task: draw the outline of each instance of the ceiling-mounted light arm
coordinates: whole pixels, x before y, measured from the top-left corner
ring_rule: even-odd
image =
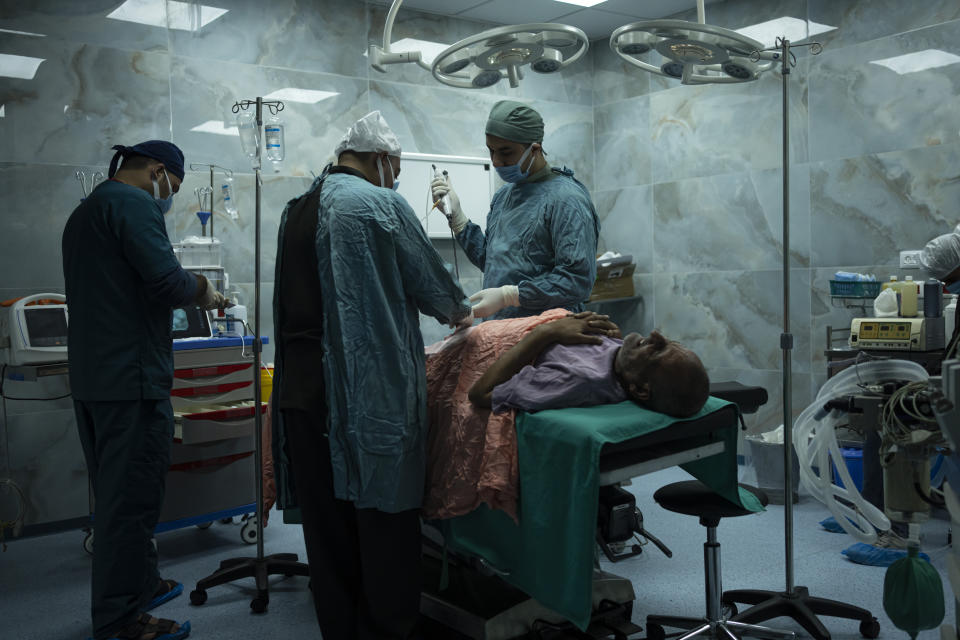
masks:
[[[422,61],[422,53],[418,51],[391,52],[392,29],[398,12],[403,0],[393,0],[386,18],[383,35],[383,47],[371,43],[368,48],[368,55],[372,67],[383,74],[387,72],[384,65],[415,62],[423,68],[429,71],[431,67]]]

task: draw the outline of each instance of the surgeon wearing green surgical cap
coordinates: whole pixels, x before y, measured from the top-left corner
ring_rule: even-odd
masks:
[[[449,195],[450,211],[444,211],[457,240],[472,263],[483,271],[483,289],[470,298],[475,317],[495,319],[536,315],[547,309],[562,307],[575,312],[582,310],[593,286],[596,274],[595,258],[599,231],[599,222],[589,193],[585,186],[574,178],[571,169],[550,167],[543,151],[544,123],[539,113],[523,103],[504,99],[493,106],[486,124],[486,142],[494,168],[505,183],[494,195],[487,218],[486,234],[466,216],[448,179],[435,178],[431,185],[434,201]],[[478,208],[486,203],[470,203]]]

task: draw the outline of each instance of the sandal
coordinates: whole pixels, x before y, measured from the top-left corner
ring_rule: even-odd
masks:
[[[184,588],[183,584],[169,579],[162,579],[152,600],[144,607],[144,611],[149,611],[182,594]]]
[[[117,632],[110,640],[180,640],[189,636],[191,628],[189,620],[181,624],[169,619],[159,619],[141,612],[136,619]],[[174,626],[179,626],[175,631]]]

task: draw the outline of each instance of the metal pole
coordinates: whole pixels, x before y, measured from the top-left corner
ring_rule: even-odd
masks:
[[[786,593],[793,596],[794,586],[792,463],[793,452],[792,437],[792,368],[791,351],[793,347],[793,337],[790,333],[790,223],[789,210],[790,184],[789,179],[790,163],[788,80],[790,72],[790,42],[785,37],[781,41],[783,132],[783,212],[782,216],[783,232],[783,332],[781,338],[781,346],[783,353],[783,391],[784,459],[784,512]]]
[[[256,156],[255,175],[255,222],[254,226],[255,240],[254,314],[254,333],[253,340],[254,362],[255,420],[255,432],[256,497],[257,559],[264,559],[263,533],[263,514],[260,512],[263,506],[263,493],[261,472],[262,468],[262,423],[261,404],[262,400],[261,377],[261,355],[262,349],[260,323],[261,242],[261,145],[258,144]],[[263,104],[262,97],[258,96],[256,102],[256,122],[258,143],[262,138],[262,112]]]
[[[214,236],[214,202],[215,198],[214,183],[214,165],[210,165],[209,167],[211,195],[210,208],[210,234],[211,240]]]

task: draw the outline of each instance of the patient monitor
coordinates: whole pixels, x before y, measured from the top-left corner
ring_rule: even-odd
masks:
[[[16,366],[23,365],[35,365],[56,362],[65,362],[67,358],[67,341],[68,313],[65,296],[57,293],[40,293],[17,300],[9,309],[9,313],[0,315],[5,322],[2,332],[9,337],[9,364]]]

